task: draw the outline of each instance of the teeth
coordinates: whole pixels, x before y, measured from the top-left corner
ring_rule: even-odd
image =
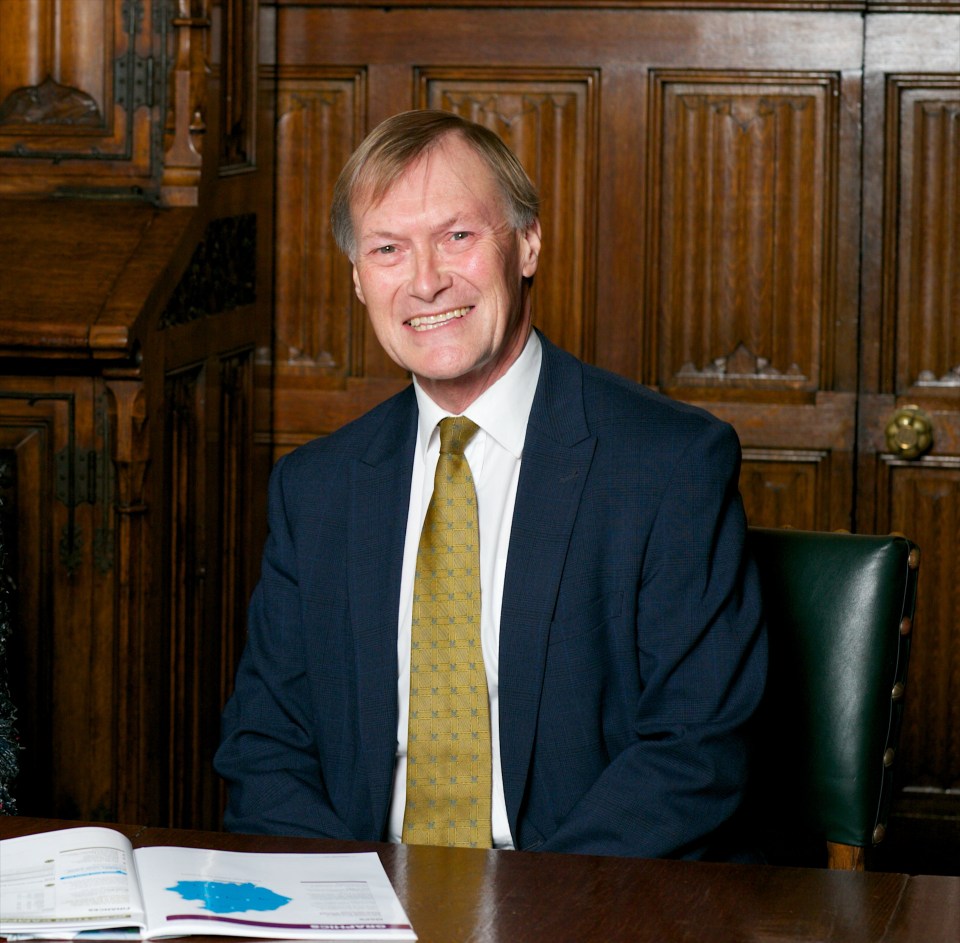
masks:
[[[408,322],[409,326],[416,330],[422,331],[429,330],[446,323],[451,320],[463,317],[468,311],[470,307],[462,307],[453,310],[433,315],[413,318]]]

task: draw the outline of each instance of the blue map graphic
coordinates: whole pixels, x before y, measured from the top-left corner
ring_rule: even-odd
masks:
[[[269,889],[252,883],[233,883],[214,881],[195,881],[181,880],[175,885],[166,889],[176,893],[186,900],[199,901],[204,909],[217,914],[223,914],[250,911],[275,911],[289,902],[291,898],[280,895]]]

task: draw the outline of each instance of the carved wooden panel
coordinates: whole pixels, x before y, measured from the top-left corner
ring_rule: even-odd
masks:
[[[224,131],[220,148],[214,140],[207,164],[221,160],[234,170],[249,166],[252,160],[257,0],[6,0],[0,4],[0,193],[73,195],[92,190],[128,197],[155,196],[166,205],[197,206],[207,130]],[[226,69],[219,99],[208,101],[208,80],[211,70],[211,11],[215,5],[221,42],[217,49]],[[211,106],[214,113],[224,110],[224,120],[209,121]]]
[[[253,168],[255,161],[256,111],[258,76],[257,42],[258,34],[258,0],[213,0],[212,16],[215,36],[219,36],[219,44],[215,44],[214,54],[219,53],[220,109],[220,159],[221,173],[230,173]]]
[[[811,450],[801,451],[745,449],[740,479],[740,487],[748,519],[752,524],[772,527],[789,526],[801,529],[818,529],[822,518],[823,497],[828,484],[829,452]]]
[[[203,776],[200,729],[202,689],[209,680],[197,672],[204,662],[202,650],[205,626],[205,570],[208,565],[204,484],[206,457],[204,437],[207,399],[205,363],[169,376],[166,385],[166,433],[169,444],[165,452],[167,491],[171,498],[168,510],[167,584],[166,588],[168,664],[167,696],[170,704],[166,775],[170,777],[168,812],[171,821],[199,820],[195,786]]]
[[[960,394],[960,193],[960,74],[952,76],[918,75],[896,75],[888,77],[888,126],[896,177],[890,205],[899,207],[891,258],[896,267],[895,321],[896,392],[918,387],[931,392],[942,391]]]
[[[882,468],[878,528],[914,534],[922,545],[918,603],[909,673],[902,746],[901,782],[909,792],[960,790],[960,630],[956,614],[960,611],[960,555],[957,551],[960,532],[960,457],[911,463],[888,460]]]
[[[114,378],[105,383],[107,426],[115,478],[115,548],[114,577],[116,644],[115,664],[117,744],[124,745],[113,757],[117,788],[115,815],[119,821],[156,820],[160,794],[166,792],[166,781],[157,772],[158,749],[152,733],[161,713],[160,687],[156,681],[162,676],[155,598],[154,561],[150,548],[151,522],[145,491],[147,470],[150,463],[146,393],[143,382],[137,378]]]
[[[0,190],[21,192],[79,185],[96,176],[104,188],[144,183],[154,170],[157,140],[151,133],[151,123],[159,119],[167,54],[166,37],[170,26],[165,4],[157,0],[57,0],[20,0],[0,3]]]
[[[163,595],[166,613],[169,721],[166,726],[165,761],[168,765],[167,817],[174,824],[199,823],[215,828],[222,808],[220,783],[212,768],[212,755],[219,738],[219,713],[230,692],[245,633],[245,617],[248,598],[250,475],[254,449],[253,430],[254,364],[253,347],[220,354],[169,373],[166,382],[166,422],[165,489],[168,495],[167,550]]]
[[[661,138],[651,186],[657,224],[652,293],[656,300],[660,384],[665,388],[730,382],[734,386],[766,386],[812,390],[831,386],[832,324],[837,316],[832,288],[836,264],[833,228],[837,173],[838,77],[809,75],[746,76],[727,72],[721,78],[660,71],[654,75],[654,108]]]
[[[53,741],[53,712],[43,709],[52,688],[52,640],[53,572],[45,564],[55,544],[51,538],[52,520],[42,509],[52,506],[53,450],[51,418],[33,409],[8,408],[13,404],[0,399],[0,453],[3,471],[2,488],[5,548],[9,570],[13,574],[12,625],[9,647],[10,680],[13,703],[18,707],[20,743],[26,751],[19,756],[20,768],[18,787],[20,811],[28,815],[31,808],[42,809],[51,807],[53,787],[53,758],[49,751],[32,749],[34,745]]]
[[[510,145],[541,192],[543,230],[548,233],[533,299],[533,319],[557,344],[578,355],[592,359],[594,330],[595,242],[597,194],[596,164],[600,77],[596,70],[570,70],[505,69],[501,67],[444,69],[434,67],[419,69],[420,105],[451,111],[493,129]],[[567,224],[572,219],[579,221],[577,227]]]
[[[97,137],[106,149],[122,147],[123,127],[117,128],[112,99],[114,84],[112,69],[114,56],[125,52],[129,37],[120,21],[120,6],[112,3],[90,3],[83,0],[64,0],[56,4],[39,0],[22,0],[0,4],[0,46],[2,50],[0,74],[0,125],[11,138],[40,130],[48,140],[30,141],[26,148],[41,151],[63,146],[63,138]]]
[[[958,744],[960,721],[954,706],[960,687],[958,613],[958,562],[960,478],[960,343],[960,285],[956,263],[960,245],[960,18],[954,5],[951,15],[868,15],[865,19],[864,95],[861,391],[858,435],[857,530],[881,532],[896,530],[910,535],[921,547],[919,590],[897,781],[904,790],[895,804],[890,834],[932,836],[905,869],[929,862],[939,842],[947,848],[942,857],[955,862],[960,833]],[[932,422],[932,446],[927,454],[910,462],[895,458],[884,433],[897,409],[918,406]]]
[[[103,554],[101,527],[109,518],[113,500],[103,475],[103,413],[90,380],[60,382],[53,390],[43,382],[5,376],[0,384],[0,449],[8,475],[2,483],[8,539],[15,555],[14,631],[10,641],[12,694],[20,712],[19,728],[23,749],[16,791],[20,813],[108,819],[116,813],[114,683],[111,584],[112,556]],[[102,620],[103,632],[89,632],[91,620]]]
[[[333,187],[340,170],[362,136],[364,73],[290,67],[281,71],[277,84],[276,159],[277,179],[283,182],[276,196],[276,336],[275,365],[281,384],[285,377],[303,378],[311,382],[338,381],[354,372],[362,372],[363,310],[355,307],[349,262],[338,251],[330,232],[329,215]]]
[[[253,350],[245,350],[219,359],[220,384],[218,428],[219,456],[218,524],[221,577],[219,591],[219,661],[220,667],[219,704],[223,704],[233,689],[234,675],[246,635],[247,580],[249,547],[246,510],[251,504],[251,482],[249,472],[253,460],[255,371]]]

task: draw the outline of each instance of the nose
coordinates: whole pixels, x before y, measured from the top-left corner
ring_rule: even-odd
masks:
[[[413,255],[413,270],[411,274],[410,291],[413,296],[426,301],[431,301],[452,283],[449,273],[445,269],[437,251],[431,246],[417,248]]]

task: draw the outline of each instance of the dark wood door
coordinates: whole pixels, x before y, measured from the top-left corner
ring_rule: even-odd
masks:
[[[960,346],[960,14],[947,15],[876,14],[866,17],[862,360],[856,524],[859,531],[904,531],[919,543],[922,551],[918,600],[898,775],[903,791],[896,806],[891,836],[892,846],[911,832],[919,838],[897,863],[917,870],[957,869],[956,849],[960,843],[960,640]]]

